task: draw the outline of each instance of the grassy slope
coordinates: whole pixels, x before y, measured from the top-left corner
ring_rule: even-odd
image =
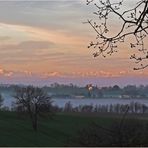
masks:
[[[15,113],[5,112],[0,112],[0,146],[66,146],[67,139],[70,137],[75,136],[78,130],[86,126],[92,122],[96,122],[102,125],[107,124],[108,124],[114,120],[116,119],[114,117],[98,116],[100,117],[94,116],[87,116],[67,114],[59,114],[54,117],[54,119],[41,119],[40,123],[39,124],[39,128],[38,132],[34,132],[32,129],[31,124],[29,119],[18,119]]]

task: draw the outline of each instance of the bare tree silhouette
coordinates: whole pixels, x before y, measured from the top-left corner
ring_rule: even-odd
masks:
[[[51,112],[51,99],[47,93],[43,91],[44,90],[38,87],[28,86],[26,87],[20,87],[16,88],[15,95],[13,97],[15,98],[17,107],[22,107],[24,112],[25,111],[26,111],[30,117],[32,124],[33,129],[36,131],[37,131],[38,127],[38,116],[42,114],[40,113],[45,113],[47,114]]]
[[[95,57],[102,55],[104,58],[108,55],[112,55],[114,53],[118,51],[118,43],[125,42],[128,37],[131,37],[132,39],[130,43],[130,47],[136,49],[136,52],[130,56],[130,60],[131,59],[135,60],[135,63],[139,65],[133,70],[145,69],[144,68],[148,67],[147,61],[148,59],[148,49],[143,45],[146,41],[148,33],[148,0],[137,0],[132,1],[133,5],[135,3],[132,8],[126,9],[122,13],[121,8],[126,0],[86,0],[87,4],[88,5],[93,4],[96,8],[98,10],[94,12],[94,15],[98,16],[98,20],[94,21],[92,20],[88,20],[84,23],[89,23],[90,25],[96,33],[97,34],[96,39],[96,41],[91,41],[88,47],[88,48],[92,47],[96,49],[96,50],[93,54],[94,58]],[[119,32],[118,31],[116,35],[108,34],[113,30],[110,30],[110,25],[111,25],[108,20],[111,16],[109,15],[114,15],[114,16],[119,18],[119,21],[122,21]],[[99,19],[99,24],[98,22]]]

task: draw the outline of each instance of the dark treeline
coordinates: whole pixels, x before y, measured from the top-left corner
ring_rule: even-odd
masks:
[[[57,106],[53,106],[53,110],[56,112],[71,112],[75,113],[73,112],[86,113],[113,113],[124,114],[127,110],[127,114],[128,113],[134,114],[133,113],[139,114],[143,114],[148,113],[148,106],[147,106],[144,104],[143,104],[136,102],[132,102],[129,104],[118,104],[102,105],[94,105],[96,106],[90,105],[80,105],[76,107],[73,106],[70,101],[66,103],[64,107],[61,108]]]
[[[44,87],[44,89],[45,89],[53,95],[53,97],[66,97],[89,98],[147,98],[148,96],[148,84],[147,86],[139,85],[141,86],[132,85],[128,85],[122,88],[117,85],[106,87],[93,86],[90,84],[89,84],[84,87],[80,87],[72,84],[66,85],[61,85],[57,83],[53,84],[49,87]]]
[[[45,90],[45,91],[49,93],[49,94],[52,98],[56,97],[54,98],[148,98],[148,85],[146,86],[142,85],[138,86],[134,85],[128,85],[122,88],[117,85],[106,87],[100,87],[99,85],[94,86],[90,84],[87,85],[82,87],[75,85],[71,83],[68,85],[67,85],[55,83],[48,86],[41,87]],[[7,85],[1,84],[0,87],[0,92],[13,92],[18,85]],[[19,87],[22,87],[24,85],[19,85]]]

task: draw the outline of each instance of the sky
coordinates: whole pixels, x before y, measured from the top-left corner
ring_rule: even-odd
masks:
[[[96,35],[92,28],[87,24],[82,23],[89,19],[93,18],[93,12],[94,8],[85,4],[85,0],[59,0],[37,1],[18,1],[0,1],[0,83],[11,83],[43,85],[48,85],[55,82],[63,83],[65,84],[72,83],[80,85],[86,85],[87,83],[91,83],[103,86],[106,85],[112,85],[119,84],[117,85],[136,84],[142,84],[146,85],[148,82],[148,68],[140,71],[133,71],[133,67],[135,66],[134,62],[129,59],[130,56],[129,45],[124,43],[124,44],[119,45],[120,51],[105,59],[102,57],[93,58],[93,49],[88,49],[87,47],[90,41],[95,39]],[[113,30],[117,30],[118,27],[117,18],[112,18],[112,22]],[[132,0],[128,3],[132,5]]]

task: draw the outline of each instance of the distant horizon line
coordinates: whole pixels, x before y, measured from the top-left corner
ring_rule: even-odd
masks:
[[[0,83],[0,86],[9,86],[13,85],[22,86],[27,86],[31,85],[29,86],[43,87],[51,87],[52,84],[56,84],[61,85],[70,86],[72,84],[74,86],[81,87],[85,87],[89,84],[93,85],[91,86],[96,86],[100,88],[105,87],[112,87],[117,85],[118,86],[121,88],[125,87],[126,86],[130,86],[128,85],[132,86],[136,86],[137,87],[142,86],[146,87],[144,86],[148,86],[148,84],[136,84],[138,85],[134,84],[130,84],[122,85],[118,84],[110,85],[104,85],[100,86],[93,84],[89,83],[85,85],[80,85],[73,83],[63,83],[55,82],[48,85],[44,84],[46,85],[39,84],[41,85],[37,85],[32,83],[33,84],[29,83],[31,84],[27,83],[29,84],[26,83],[22,84],[24,83],[19,83],[15,82],[17,83]]]

